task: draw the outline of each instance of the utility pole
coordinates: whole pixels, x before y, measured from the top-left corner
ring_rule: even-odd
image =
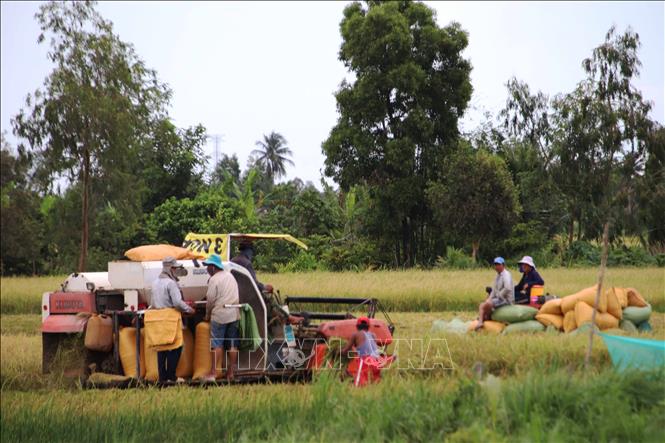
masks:
[[[223,142],[223,134],[210,134],[206,136],[208,137],[206,138],[211,139],[214,141],[214,161],[213,170],[214,170],[219,162],[219,145],[222,140]]]

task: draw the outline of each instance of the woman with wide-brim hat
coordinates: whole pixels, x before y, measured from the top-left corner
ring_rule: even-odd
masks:
[[[518,263],[520,271],[523,274],[521,279],[515,289],[515,303],[528,303],[532,286],[538,285],[544,285],[544,281],[536,269],[536,266],[532,257],[528,256],[524,256]]]

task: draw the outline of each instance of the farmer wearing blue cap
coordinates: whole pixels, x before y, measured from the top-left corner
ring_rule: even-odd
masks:
[[[216,362],[220,361],[224,369],[224,350],[228,353],[229,359],[226,374],[227,381],[232,381],[234,377],[234,369],[238,359],[239,331],[238,327],[240,315],[238,307],[228,308],[224,305],[239,305],[239,289],[235,278],[230,272],[225,270],[220,255],[213,254],[202,263],[207,266],[208,275],[210,275],[206,297],[206,321],[210,321],[211,346],[214,350],[214,357],[212,361],[211,370],[205,381],[214,381],[216,374]]]
[[[487,289],[488,295],[486,300],[479,305],[479,315],[478,322],[475,329],[478,330],[483,327],[483,322],[490,319],[493,310],[505,305],[514,304],[514,293],[512,276],[505,266],[505,260],[501,257],[496,257],[493,261],[494,267],[497,273],[493,287]]]

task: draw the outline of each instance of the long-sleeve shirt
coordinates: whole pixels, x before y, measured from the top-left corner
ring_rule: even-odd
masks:
[[[235,263],[247,269],[260,291],[263,292],[265,286],[260,282],[258,280],[251,261],[246,255],[241,252],[241,253],[231,259],[231,262]]]
[[[514,293],[513,282],[512,277],[508,270],[504,269],[503,271],[496,276],[492,290],[489,296],[490,300],[504,300],[513,305],[515,301],[514,297]]]
[[[184,302],[180,289],[175,281],[167,275],[163,273],[152,283],[151,307],[155,309],[170,308],[174,308],[180,311],[190,313],[194,310]]]
[[[206,317],[208,317],[213,321],[220,324],[227,324],[240,319],[239,308],[227,308],[223,306],[226,304],[239,304],[239,288],[234,276],[228,271],[220,270],[210,277],[206,297],[207,301],[206,306]]]
[[[524,284],[529,284],[529,289],[534,285],[545,285],[544,281],[537,271],[535,269],[531,269],[530,273],[524,273],[521,278],[517,286],[522,291]]]

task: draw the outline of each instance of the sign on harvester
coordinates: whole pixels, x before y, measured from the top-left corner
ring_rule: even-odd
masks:
[[[212,254],[219,254],[224,262],[230,260],[229,253],[229,246],[230,234],[202,234],[188,233],[183,242],[183,247],[198,253],[204,254],[206,257]]]
[[[244,240],[248,241],[261,240],[284,240],[293,243],[305,250],[309,248],[301,241],[288,234],[269,234],[251,233],[243,234],[239,233],[221,234],[204,234],[188,233],[183,242],[182,247],[186,248],[199,254],[203,254],[207,257],[212,254],[219,254],[224,262],[230,260],[230,240],[240,241]]]

